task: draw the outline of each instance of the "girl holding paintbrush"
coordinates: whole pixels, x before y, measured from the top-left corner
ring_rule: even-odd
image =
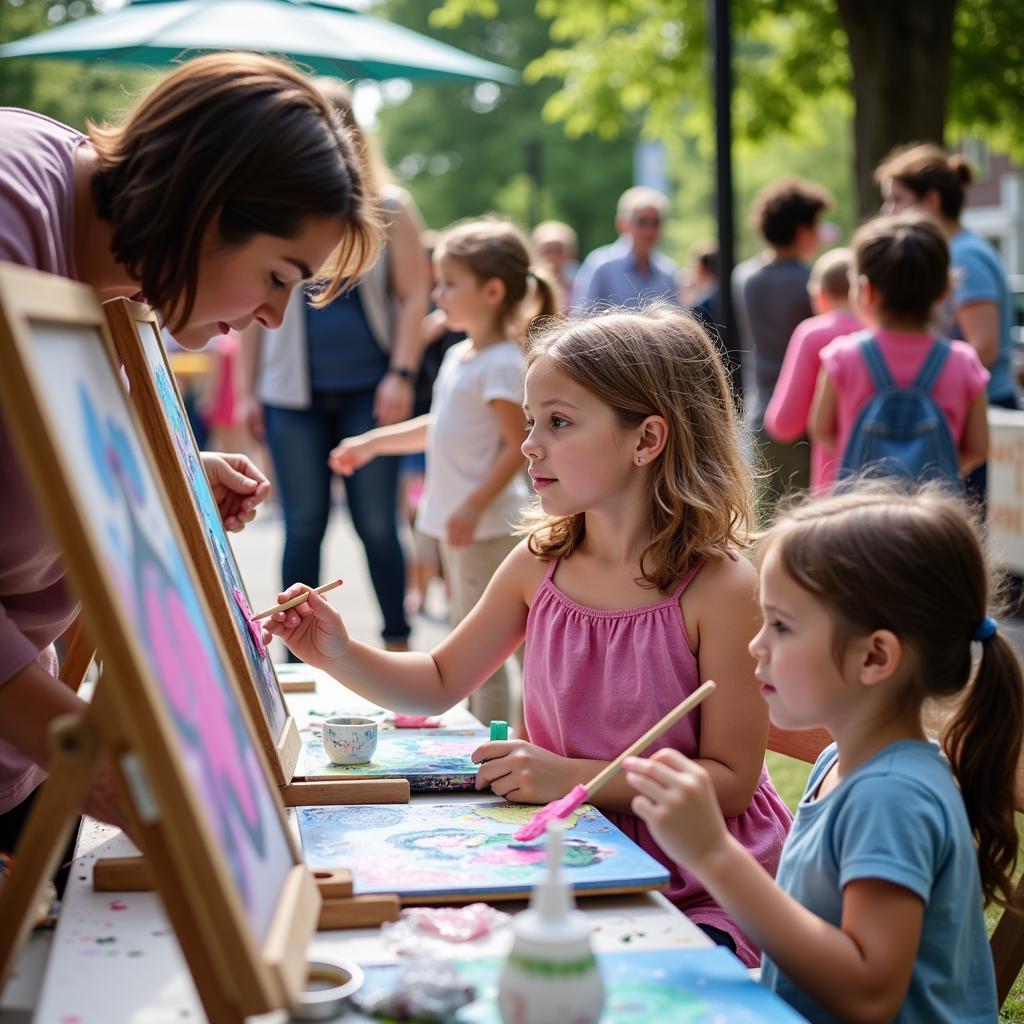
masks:
[[[715,781],[701,766],[673,751],[659,751],[649,760],[626,760],[628,777],[639,793],[633,806],[672,857],[689,867],[766,951],[762,980],[811,1021],[992,1022],[998,1016],[995,980],[982,909],[982,900],[1015,905],[1013,874],[1019,843],[1015,819],[1015,782],[1024,729],[1024,684],[1018,657],[989,614],[989,572],[972,518],[957,500],[936,490],[908,495],[874,486],[795,509],[771,528],[759,552],[764,625],[750,645],[772,721],[785,730],[824,725],[835,738],[812,769],[775,882],[728,836],[715,803]],[[954,705],[939,744],[928,741],[921,709],[933,697]]]
[[[431,654],[390,655],[351,640],[337,611],[318,597],[269,619],[268,628],[304,660],[327,670],[369,700],[404,711],[435,713],[464,699],[525,639],[524,701],[527,739],[486,743],[477,750],[478,787],[519,802],[546,803],[585,783],[710,676],[718,686],[698,710],[673,726],[660,742],[697,760],[708,772],[729,832],[773,875],[791,818],[763,768],[768,719],[745,647],[756,630],[755,570],[740,556],[751,515],[751,486],[726,377],[712,344],[696,322],[681,313],[655,308],[554,324],[531,339],[526,356],[526,437],[522,445],[537,495],[523,542],[502,562],[477,606]],[[681,871],[629,808],[635,792],[620,775],[602,788],[594,801],[615,823],[670,869],[669,897],[712,937],[755,965],[759,952],[692,874]],[[282,597],[308,590],[299,584]]]

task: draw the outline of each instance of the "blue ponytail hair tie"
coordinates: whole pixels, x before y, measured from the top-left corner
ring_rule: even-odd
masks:
[[[985,617],[975,630],[972,636],[972,641],[984,642],[991,638],[997,631],[998,625],[995,619],[989,617]]]

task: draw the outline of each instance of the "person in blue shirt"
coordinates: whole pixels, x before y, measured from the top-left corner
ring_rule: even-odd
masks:
[[[655,300],[665,300],[678,304],[678,269],[675,263],[656,249],[669,208],[668,200],[663,194],[651,188],[637,186],[627,190],[619,199],[615,224],[620,237],[615,242],[592,251],[580,267],[573,282],[573,306],[581,310],[614,306],[636,307]]]
[[[894,213],[917,206],[934,216],[946,236],[951,251],[952,289],[942,330],[971,344],[990,373],[988,405],[1011,409],[1019,408],[1017,384],[1014,375],[1011,327],[1013,323],[1010,287],[996,250],[987,240],[963,227],[960,218],[972,172],[966,159],[960,154],[949,155],[936,144],[918,144],[892,151],[874,172],[883,194],[883,212]],[[967,480],[969,490],[983,502],[987,492],[987,465],[981,466]]]
[[[813,1023],[841,1020],[989,1024],[998,1018],[996,989],[982,902],[1013,903],[1012,873],[1018,853],[1014,784],[1024,728],[1024,680],[1016,654],[987,613],[989,575],[978,533],[963,502],[937,489],[908,493],[863,481],[858,489],[791,509],[768,530],[759,552],[763,625],[749,646],[773,725],[790,731],[824,725],[835,739],[813,767],[774,881],[731,837],[719,812],[709,771],[666,748],[649,760],[627,759],[627,779],[637,790],[632,809],[647,822],[661,846],[702,881],[711,895],[764,951],[762,981]],[[947,699],[957,707],[945,728],[941,747],[926,737],[921,709],[928,698]]]

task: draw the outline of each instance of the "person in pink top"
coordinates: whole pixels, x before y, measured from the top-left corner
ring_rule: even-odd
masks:
[[[278,635],[301,659],[331,673],[355,691],[385,706],[414,713],[437,713],[473,692],[525,638],[524,691],[526,737],[483,743],[472,756],[480,765],[476,787],[524,804],[545,804],[591,778],[707,678],[718,682],[714,694],[656,743],[690,755],[708,770],[731,833],[774,876],[791,817],[763,766],[768,724],[747,646],[757,627],[756,572],[742,555],[752,518],[752,481],[742,453],[732,399],[720,359],[703,329],[687,314],[658,307],[554,323],[527,345],[525,397],[527,435],[522,447],[537,495],[524,526],[526,538],[504,559],[476,607],[432,653],[389,654],[350,639],[340,615],[312,591],[306,603],[267,620],[267,635]],[[733,949],[748,966],[758,963],[759,951],[696,880],[676,864],[629,809],[635,792],[620,776],[603,788],[594,801],[619,827],[670,869],[669,897],[717,942]],[[288,597],[310,590],[301,583],[286,591]]]
[[[853,238],[855,304],[863,322],[872,333],[896,385],[910,386],[936,341],[928,328],[935,306],[945,297],[949,286],[949,249],[941,230],[930,217],[917,213],[878,217],[861,227]],[[840,460],[861,411],[876,390],[856,336],[835,339],[821,353],[821,368],[810,420],[811,439]],[[989,376],[973,347],[962,341],[952,341],[951,351],[930,393],[945,416],[960,457],[961,476],[987,461],[988,441],[986,388]]]
[[[778,380],[765,414],[765,429],[778,443],[791,444],[806,436],[811,407],[820,368],[820,352],[827,344],[837,337],[853,333],[860,329],[861,322],[849,306],[849,274],[853,254],[848,248],[837,248],[824,253],[813,265],[808,285],[811,303],[816,315],[801,322],[794,331],[788,345]],[[818,445],[812,445],[810,476],[812,491],[826,494],[834,482],[839,462]]]

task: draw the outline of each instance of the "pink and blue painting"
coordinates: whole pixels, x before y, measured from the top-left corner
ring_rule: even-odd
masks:
[[[275,671],[259,630],[251,627],[250,612],[237,562],[225,531],[184,410],[168,370],[161,342],[154,324],[148,321],[135,324],[145,359],[156,385],[160,403],[196,507],[199,512],[221,581],[245,649],[246,659],[273,737],[278,740],[286,728],[288,713]]]
[[[654,950],[598,954],[598,961],[607,994],[601,1024],[785,1024],[800,1024],[804,1019],[782,1000],[753,980],[739,960],[726,950],[718,948]],[[474,988],[477,998],[450,1018],[453,1024],[501,1024],[497,995],[503,961],[489,958],[454,962],[461,982]],[[372,1006],[375,999],[393,989],[398,982],[401,965],[364,966],[365,982],[356,999],[360,1006]],[[392,1018],[375,1016],[387,1024]],[[358,1016],[353,1020],[366,1021],[368,1017]]]
[[[413,730],[381,729],[378,735],[378,745],[372,761],[366,764],[341,766],[331,763],[324,750],[320,729],[304,737],[295,775],[308,779],[359,778],[408,778],[412,792],[473,791],[478,767],[471,759],[472,752],[488,740],[488,731],[484,729],[421,729]]]
[[[37,379],[47,382],[37,397],[55,428],[57,450],[65,451],[68,482],[76,497],[73,512],[109,582],[109,595],[146,666],[171,729],[171,752],[181,763],[196,802],[213,835],[218,857],[226,864],[252,928],[261,941],[267,935],[286,875],[295,863],[294,851],[236,692],[230,680],[206,612],[128,408],[126,394],[95,330],[36,324],[33,329],[31,353]]]
[[[510,899],[525,897],[543,876],[547,857],[544,842],[518,843],[511,835],[537,811],[536,806],[491,799],[439,803],[417,802],[407,805],[375,805],[298,808],[297,814],[305,861],[313,869],[344,866],[352,870],[355,893],[398,893],[404,902],[471,902],[481,898]],[[668,872],[595,809],[586,803],[565,822],[565,871],[578,894],[595,894],[664,888],[668,883]]]

